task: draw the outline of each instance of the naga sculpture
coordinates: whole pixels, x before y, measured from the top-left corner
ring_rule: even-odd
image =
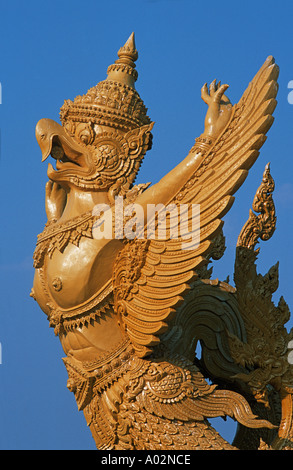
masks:
[[[257,274],[255,262],[258,254],[257,243],[270,238],[275,228],[276,220],[272,195],[274,183],[267,165],[247,222],[238,239],[234,274],[235,286],[212,279],[208,263],[224,255],[223,217],[232,206],[235,193],[245,180],[249,170],[257,158],[273,120],[272,115],[276,105],[278,68],[271,56],[267,59],[237,104],[232,105],[225,94],[228,87],[215,81],[202,87],[201,95],[208,107],[202,136],[198,137],[186,158],[156,184],[133,184],[146,151],[151,148],[153,124],[135,87],[137,53],[133,33],[119,52],[117,61],[108,68],[106,79],[90,89],[86,94],[64,102],[60,114],[62,126],[51,119],[41,119],[36,126],[36,135],[44,162],[50,154],[56,161],[56,169],[49,163],[46,190],[46,210],[48,222],[38,238],[34,255],[35,278],[31,294],[48,317],[49,323],[59,337],[66,356],[63,360],[68,372],[68,388],[75,394],[78,410],[82,410],[98,449],[104,450],[291,449],[293,441],[292,409],[293,367],[288,360],[288,346],[293,336],[284,326],[291,316],[283,297],[275,307],[271,296],[278,286],[278,270],[276,265],[264,276]],[[233,417],[239,423],[234,441],[231,445],[210,425],[209,417]],[[148,208],[159,204],[163,208],[182,208],[186,211],[176,237],[173,230],[178,222],[175,211],[165,211],[165,232],[159,234],[160,210],[149,215]],[[117,212],[118,203],[123,205],[123,216]],[[200,207],[200,213],[194,216],[192,207]],[[197,358],[196,347],[201,344],[201,355]]]

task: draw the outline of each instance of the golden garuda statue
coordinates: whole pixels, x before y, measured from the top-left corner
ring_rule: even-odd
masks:
[[[135,88],[137,52],[133,33],[118,53],[118,60],[108,68],[107,77],[83,95],[64,102],[60,115],[62,125],[50,119],[41,119],[36,126],[36,137],[41,149],[43,162],[50,154],[56,161],[56,169],[49,163],[46,190],[46,210],[48,222],[38,238],[34,255],[35,278],[31,294],[48,317],[49,323],[59,337],[66,356],[63,360],[68,372],[68,389],[74,393],[78,407],[83,413],[99,450],[291,449],[293,444],[293,361],[288,361],[293,334],[284,327],[290,317],[289,308],[282,297],[276,307],[271,298],[278,285],[278,265],[274,266],[265,276],[258,274],[255,263],[259,250],[255,248],[259,240],[268,240],[275,230],[276,220],[273,198],[274,182],[267,164],[247,222],[239,236],[236,251],[234,285],[211,279],[212,271],[208,266],[212,259],[220,259],[224,253],[223,218],[232,205],[235,193],[245,180],[249,170],[257,158],[273,120],[272,114],[276,105],[278,69],[272,57],[268,58],[253,79],[237,104],[232,105],[226,95],[228,85],[215,82],[202,86],[201,95],[208,107],[203,132],[183,160],[155,185],[134,183],[145,154],[151,147],[153,123],[147,114],[147,109]],[[229,443],[210,425],[209,418],[231,416],[239,424],[233,443]],[[201,346],[201,355],[196,354],[197,345]]]

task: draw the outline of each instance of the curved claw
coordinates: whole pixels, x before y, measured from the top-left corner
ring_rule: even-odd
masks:
[[[221,99],[225,92],[229,87],[229,85],[228,84],[224,84],[220,86],[215,93],[215,101],[216,103],[220,103]]]
[[[217,89],[216,79],[214,79],[211,83],[209,88],[210,96],[213,96]]]
[[[205,83],[201,89],[201,97],[206,104],[209,104],[210,100],[210,96],[208,90],[207,83]]]

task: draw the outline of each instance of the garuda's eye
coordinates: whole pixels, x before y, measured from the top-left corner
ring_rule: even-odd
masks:
[[[78,138],[80,142],[85,143],[83,144],[88,145],[92,143],[94,138],[94,132],[90,124],[86,123],[81,123],[77,125],[75,132],[75,136]]]

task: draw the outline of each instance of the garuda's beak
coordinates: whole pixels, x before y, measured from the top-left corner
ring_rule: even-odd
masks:
[[[63,148],[65,154],[72,158],[73,160],[83,153],[82,151],[76,142],[67,134],[62,126],[53,120],[49,119],[42,119],[37,123],[35,132],[37,141],[40,147],[42,154],[42,162],[46,160],[51,153],[54,144],[58,145]]]

